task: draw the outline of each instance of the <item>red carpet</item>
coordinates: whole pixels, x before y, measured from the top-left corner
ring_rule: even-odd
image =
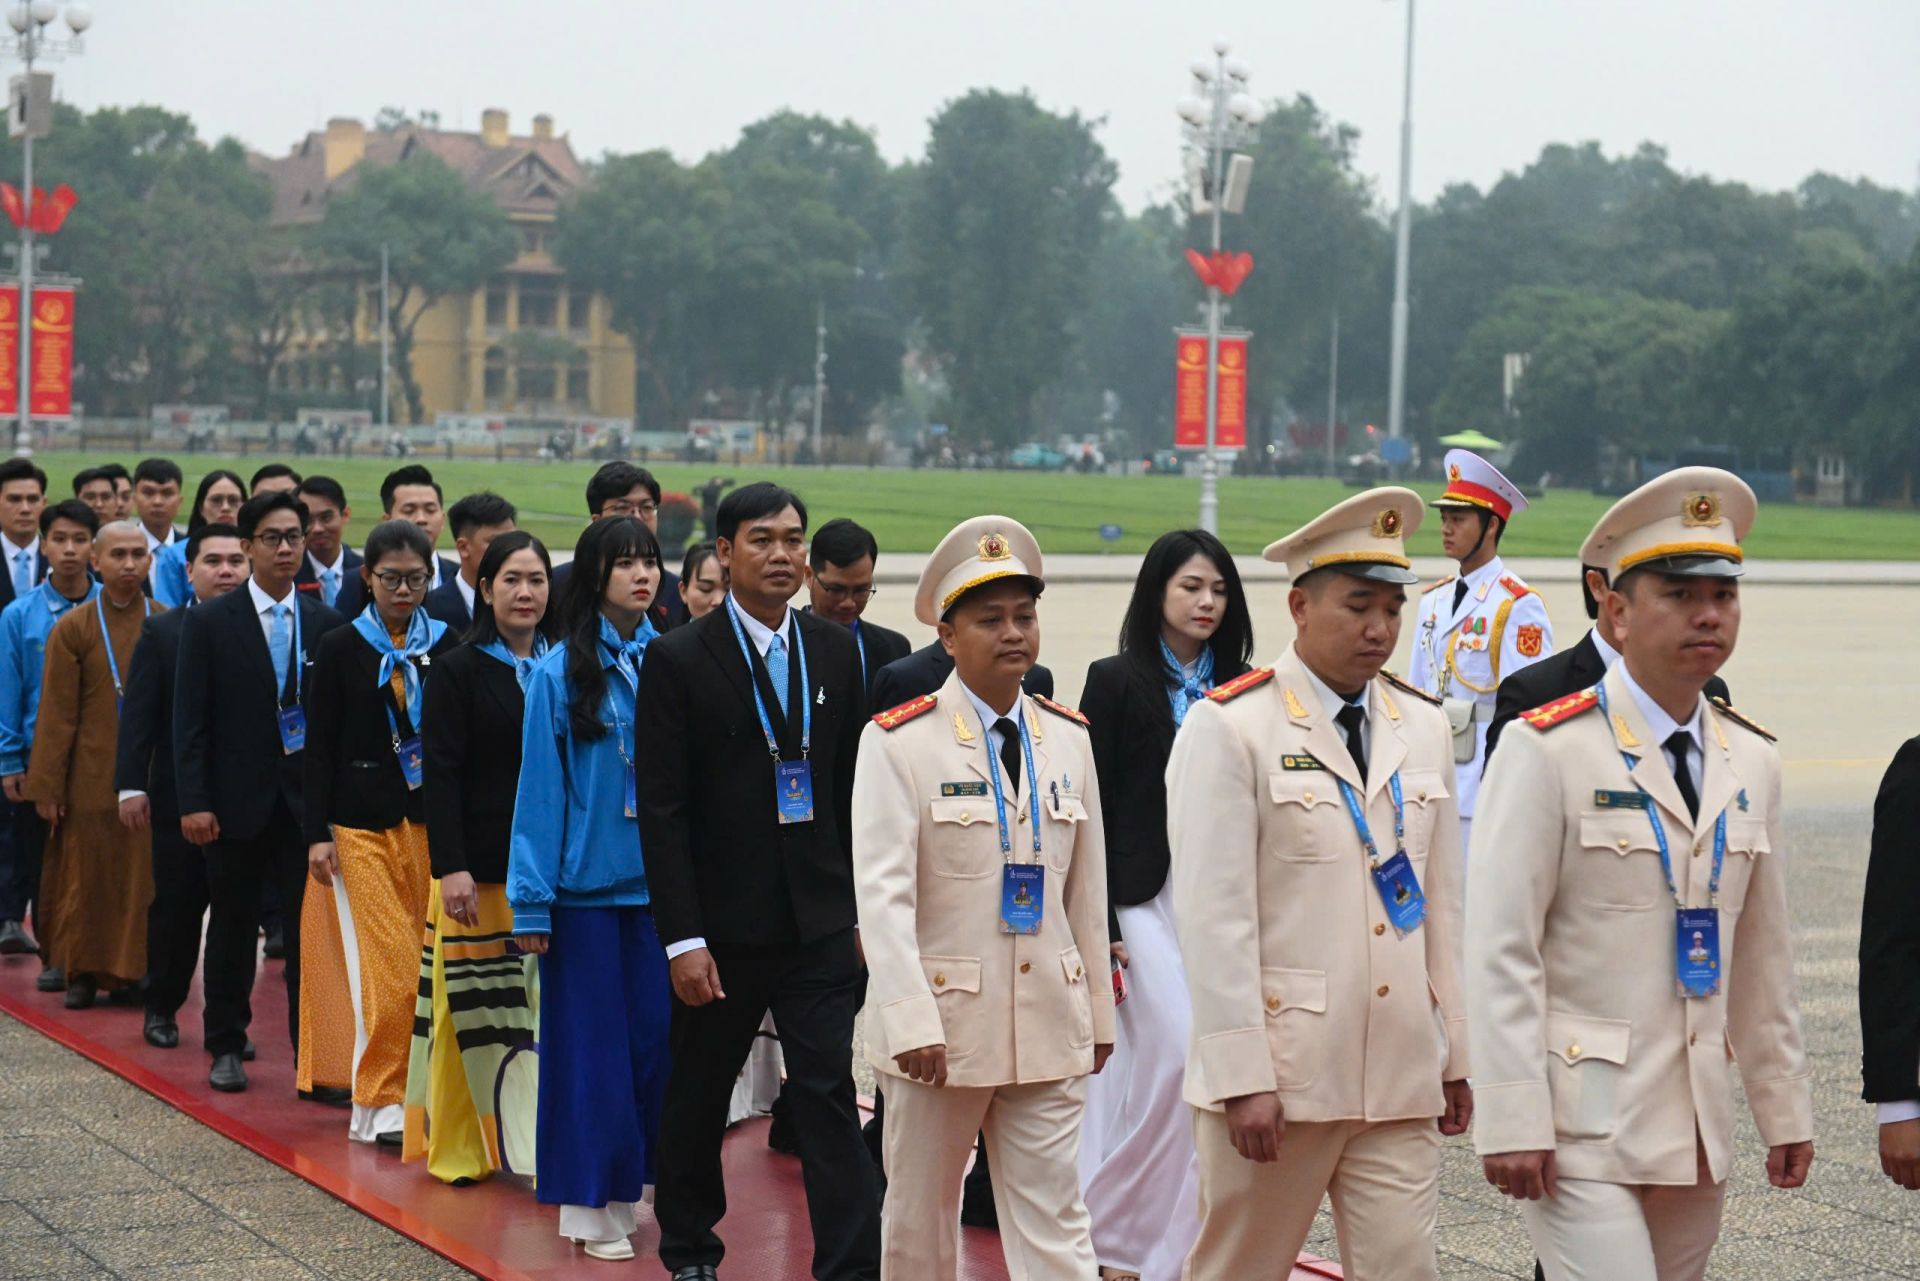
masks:
[[[66,1011],[59,996],[36,992],[37,958],[0,958],[0,1009],[233,1140],[470,1271],[500,1281],[562,1281],[609,1276],[609,1265],[590,1259],[556,1235],[556,1210],[536,1204],[526,1181],[505,1177],[460,1190],[440,1184],[416,1165],[345,1139],[346,1111],[297,1101],[293,1060],[285,1035],[285,992],[278,963],[265,963],[254,994],[252,1032],[259,1058],[247,1066],[251,1088],[240,1095],[219,1094],[207,1087],[197,988],[180,1015],[181,1046],[168,1052],[146,1045],[137,1007]],[[762,1121],[745,1123],[729,1133],[725,1154],[731,1212],[719,1229],[729,1245],[723,1272],[732,1281],[805,1281],[811,1246],[798,1160],[769,1152]],[[1006,1281],[997,1235],[963,1228],[961,1281]],[[1337,1267],[1303,1257],[1295,1281],[1340,1277]],[[654,1258],[658,1236],[649,1223],[633,1239],[640,1258]],[[645,1267],[634,1276],[665,1275]]]

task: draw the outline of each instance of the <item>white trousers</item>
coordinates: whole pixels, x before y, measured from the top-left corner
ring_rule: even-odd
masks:
[[[888,1181],[882,1216],[881,1281],[956,1281],[959,1208],[964,1174],[977,1132],[984,1131],[1001,1240],[1010,1281],[1088,1281],[1097,1274],[1088,1215],[1079,1186],[1077,1156],[1085,1097],[1085,1078],[998,1087],[934,1087],[889,1075],[885,1079],[884,1143]]]
[[[1548,1281],[1702,1281],[1720,1229],[1726,1184],[1711,1182],[1703,1171],[1699,1183],[1686,1186],[1623,1185],[1586,1180],[1560,1179],[1557,1198],[1521,1202],[1522,1215]]]
[[[1102,1265],[1140,1274],[1142,1281],[1176,1281],[1198,1233],[1198,1167],[1189,1112],[1181,1096],[1191,1021],[1191,1003],[1174,928],[1170,881],[1151,902],[1116,908],[1131,964],[1125,974],[1129,998],[1118,1007],[1116,1047],[1102,1074],[1089,1078],[1078,1165],[1097,1258]]]

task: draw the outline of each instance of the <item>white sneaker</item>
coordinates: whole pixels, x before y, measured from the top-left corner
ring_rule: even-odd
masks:
[[[610,1241],[576,1241],[590,1258],[609,1261],[623,1261],[632,1260],[635,1256],[634,1247],[626,1237]]]

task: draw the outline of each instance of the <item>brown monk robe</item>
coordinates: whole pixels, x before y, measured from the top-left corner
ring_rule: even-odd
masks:
[[[146,972],[146,917],[153,890],[149,832],[129,830],[120,823],[114,779],[119,697],[105,639],[111,639],[113,661],[123,683],[145,616],[163,609],[135,590],[126,606],[117,606],[104,590],[94,602],[71,610],[54,628],[47,641],[41,701],[25,788],[27,798],[53,817],[44,860],[40,910],[51,963],[68,973],[70,1006],[88,1003],[74,1000],[74,987],[111,990],[136,984]]]

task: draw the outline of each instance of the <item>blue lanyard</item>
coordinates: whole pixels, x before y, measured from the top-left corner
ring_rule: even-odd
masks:
[[[1042,842],[1037,777],[1035,771],[1031,741],[1023,714],[1017,719],[1029,785],[1029,814],[1032,826],[1034,863],[1041,862]],[[1002,778],[1003,770],[995,754],[990,751],[989,773],[992,777],[997,814],[999,838],[1003,853],[1011,863],[1011,843]],[[987,733],[986,727],[983,723],[983,733]],[[986,740],[990,744],[990,734]]]
[[[1343,779],[1336,779],[1372,869],[1378,869],[1381,863],[1379,852],[1355,789]],[[1404,852],[1404,817],[1403,796],[1399,773],[1397,769],[1390,778],[1389,785],[1395,813],[1395,832],[1396,854]]]
[[[1686,907],[1685,900],[1677,886],[1672,867],[1669,840],[1655,802],[1638,781],[1631,778],[1635,757],[1622,750],[1621,755],[1636,790],[1646,799],[1646,811],[1649,817],[1669,889],[1680,909]],[[1709,890],[1709,906],[1717,908],[1719,890],[1726,846],[1727,819],[1724,806],[1715,823],[1713,864]],[[1595,685],[1594,690],[1603,717],[1609,716],[1607,695],[1602,687]]]
[[[101,594],[96,594],[94,601],[112,681],[116,692],[116,710],[123,704],[124,689],[113,647],[111,635],[108,629]],[[143,619],[151,616],[151,600],[143,596]]]
[[[637,729],[637,725],[631,725],[620,717],[620,710],[611,690],[606,695],[609,715],[614,727],[615,745],[624,765],[630,770],[634,769],[633,751],[628,744],[628,730]],[[633,672],[621,661],[621,653],[614,651],[615,669],[632,691],[637,701],[637,673]],[[607,648],[603,639],[602,648]]]
[[[864,689],[868,681],[868,668],[863,633],[858,619],[856,618],[851,627],[856,640],[857,651],[859,655],[862,679],[862,688]]]
[[[771,755],[780,759],[780,748],[754,674],[752,655],[744,628],[737,614],[737,607],[729,595],[727,599],[728,615],[748,669],[749,685],[753,689],[755,705]],[[810,754],[811,704],[804,646],[799,636],[799,629],[796,624],[793,628],[794,642],[791,647],[797,661],[801,688],[800,698],[803,721],[802,752],[803,760]],[[785,691],[776,691],[776,695],[783,695]]]

